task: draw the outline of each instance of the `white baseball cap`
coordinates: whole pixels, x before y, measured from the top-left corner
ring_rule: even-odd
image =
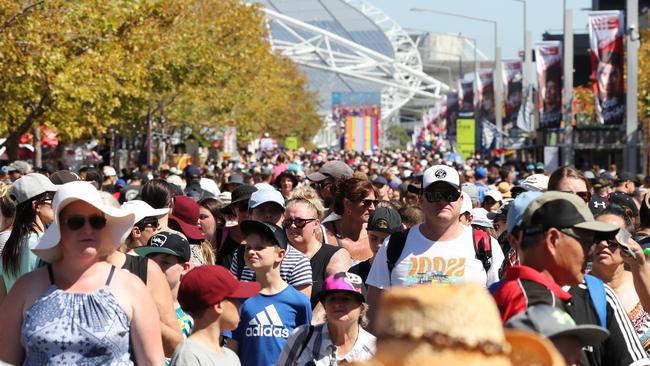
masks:
[[[458,172],[453,168],[449,166],[445,165],[434,165],[424,171],[423,177],[423,183],[422,187],[426,189],[429,185],[438,182],[444,182],[452,186],[457,189],[460,189],[460,177]]]
[[[474,208],[471,212],[473,217],[472,221],[472,225],[475,225],[488,228],[493,228],[493,222],[488,217],[488,212],[486,209],[482,208]]]
[[[501,202],[503,201],[503,197],[501,193],[497,190],[489,190],[485,193],[485,197],[490,197],[496,201],[497,202]]]
[[[521,187],[527,191],[536,192],[542,192],[546,191],[548,187],[549,177],[543,174],[533,174],[528,177],[521,183]]]
[[[153,217],[160,218],[168,213],[170,209],[166,208],[155,209],[146,202],[141,200],[131,200],[122,204],[121,208],[135,215],[135,223],[137,223],[141,220],[146,217]]]

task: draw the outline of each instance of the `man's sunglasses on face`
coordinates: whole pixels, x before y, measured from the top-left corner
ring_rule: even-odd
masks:
[[[461,191],[449,188],[447,189],[425,190],[424,193],[425,199],[429,202],[433,203],[444,202],[454,202],[458,200],[461,195]]]

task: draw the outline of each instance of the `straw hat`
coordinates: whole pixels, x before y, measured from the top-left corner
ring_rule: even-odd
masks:
[[[437,365],[492,366],[515,366],[532,365],[547,366],[565,365],[562,357],[549,341],[532,332],[504,330],[497,307],[486,289],[476,284],[464,285],[442,285],[407,288],[393,288],[386,291],[382,297],[377,324],[377,351],[373,360],[353,364],[360,366],[380,365],[389,366],[399,365],[408,366]]]
[[[99,191],[94,186],[87,182],[83,181],[75,181],[59,186],[57,192],[54,196],[52,204],[54,215],[54,221],[45,232],[37,244],[32,250],[38,257],[49,263],[59,260],[62,256],[62,251],[59,245],[60,239],[60,212],[69,204],[75,201],[80,200],[92,205],[103,213],[107,219],[107,223],[105,228],[101,230],[102,238],[101,243],[110,242],[115,249],[119,248],[120,244],[125,240],[134,224],[135,215],[123,209],[104,204]]]

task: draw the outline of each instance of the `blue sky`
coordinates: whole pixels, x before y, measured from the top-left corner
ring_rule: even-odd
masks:
[[[455,13],[494,20],[498,22],[499,43],[502,49],[502,59],[512,59],[518,57],[518,51],[523,49],[523,3],[511,0],[367,0],[372,4],[396,21],[404,28],[420,29],[434,32],[459,33],[477,39],[477,46],[487,57],[494,58],[493,24],[443,15],[409,11],[412,7],[433,9],[450,13]],[[561,31],[563,26],[563,0],[527,0],[527,29],[532,32],[532,42],[541,41],[543,33],[547,30]],[[573,28],[576,33],[587,33],[587,11],[581,9],[591,8],[591,0],[566,0],[567,8],[573,9]]]

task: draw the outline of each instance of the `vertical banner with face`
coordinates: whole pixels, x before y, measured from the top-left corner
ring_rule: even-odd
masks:
[[[536,43],[535,47],[535,51],[539,92],[538,108],[540,109],[540,128],[558,128],[562,119],[561,97],[562,85],[562,46],[560,41],[546,41]]]
[[[459,117],[466,118],[474,118],[475,113],[474,96],[474,81],[472,80],[469,81],[461,80],[459,82]]]
[[[621,124],[625,116],[625,94],[623,72],[623,58],[624,52],[623,48],[624,26],[623,11],[598,11],[589,14],[589,28],[590,44],[592,52],[592,69],[595,77],[594,88],[595,102],[598,120],[599,124],[612,125]]]
[[[518,60],[503,61],[503,68],[504,84],[506,92],[506,116],[504,125],[510,124],[514,126],[517,120],[519,112],[522,105],[523,96],[522,73],[522,62]]]
[[[455,143],[456,131],[456,123],[458,118],[459,110],[459,92],[454,90],[447,92],[446,118],[446,135],[448,140]]]
[[[495,122],[494,76],[494,71],[491,69],[481,69],[478,73],[478,87],[477,85],[478,93],[478,120],[487,120],[491,122]]]

